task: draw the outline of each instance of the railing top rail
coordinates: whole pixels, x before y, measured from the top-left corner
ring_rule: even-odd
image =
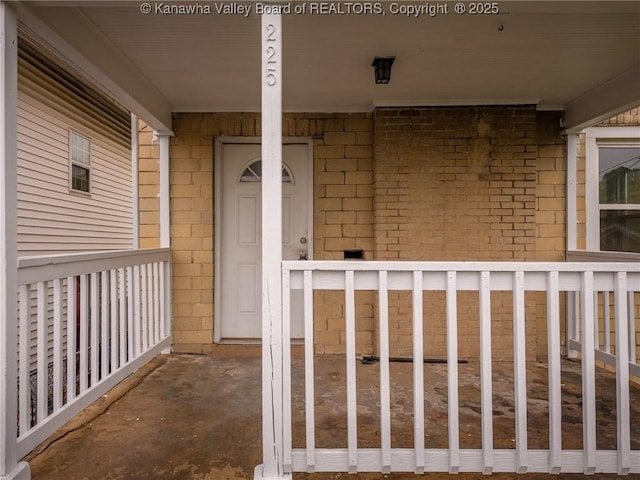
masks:
[[[283,261],[283,269],[291,271],[405,271],[436,271],[480,272],[484,271],[493,272],[548,272],[552,271],[563,272],[582,272],[586,271],[597,272],[640,272],[640,263],[630,262],[474,262],[456,261],[446,262],[438,261],[434,262],[428,261],[296,261]]]
[[[170,248],[156,248],[154,249],[124,250],[72,253],[40,256],[22,257],[18,258],[18,285],[23,285],[41,281],[46,281],[73,275],[77,275],[147,263],[170,261]]]

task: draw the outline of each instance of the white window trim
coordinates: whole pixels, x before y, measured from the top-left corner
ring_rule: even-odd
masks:
[[[600,211],[608,209],[622,209],[624,205],[615,205],[615,208],[601,207],[599,200],[599,147],[603,145],[626,147],[635,147],[640,146],[640,126],[614,126],[610,127],[593,127],[585,129],[586,137],[586,150],[585,154],[586,160],[585,170],[586,176],[585,194],[586,212],[586,247],[588,251],[600,251]],[[632,209],[638,209],[639,205],[626,205]]]
[[[90,136],[75,129],[69,129],[68,142],[68,153],[69,163],[68,172],[69,170],[68,182],[69,192],[73,194],[84,196],[91,196],[92,184],[92,151],[93,147],[92,146],[93,140]],[[72,138],[74,134],[85,139],[89,142],[89,163],[85,164],[73,161],[72,152]],[[88,191],[78,190],[73,188],[73,166],[74,164],[89,171],[89,180]]]

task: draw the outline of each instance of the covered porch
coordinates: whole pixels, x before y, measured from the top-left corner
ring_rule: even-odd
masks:
[[[622,1],[612,16],[610,9],[587,1],[584,13],[566,5],[510,3],[483,17],[446,16],[435,31],[413,24],[380,6],[389,15],[284,17],[279,12],[244,16],[182,14],[138,5],[1,3],[3,237],[0,401],[3,402],[0,479],[35,479],[37,464],[65,442],[57,442],[32,460],[34,469],[22,460],[38,443],[161,351],[222,350],[214,345],[214,259],[225,258],[214,242],[213,143],[225,135],[261,137],[260,357],[164,357],[147,379],[158,378],[171,400],[188,406],[190,399],[174,395],[175,376],[195,365],[221,393],[246,372],[245,402],[236,406],[256,452],[236,461],[246,444],[218,450],[220,432],[237,430],[219,423],[207,447],[223,457],[166,466],[175,474],[272,480],[308,475],[377,475],[477,472],[625,474],[640,472],[637,416],[639,265],[633,253],[564,261],[584,245],[576,141],[579,130],[640,104],[635,6]],[[143,119],[157,134],[157,249],[17,259],[15,221],[15,137],[16,45],[20,34],[43,46]],[[425,209],[419,180],[412,195],[390,190],[417,176],[433,173],[412,150],[425,145],[453,165],[436,164],[458,187],[484,182],[494,228],[485,226],[487,242],[473,234],[480,230],[469,218],[480,218],[485,207],[470,212],[463,203],[455,213],[465,217],[457,244],[440,239],[440,262],[419,241],[405,249],[401,240],[411,237],[410,220]],[[315,226],[329,227],[309,240],[300,262],[282,257],[283,112],[294,112],[294,135],[307,137],[319,157],[311,157],[315,171],[346,185],[347,164],[366,164],[365,188],[314,183]],[[383,50],[407,55],[403,79],[387,91],[371,84],[369,60]],[[365,117],[364,136],[298,128],[316,110],[315,120],[357,112]],[[366,236],[370,248],[352,248],[344,239],[351,217],[345,216],[331,228],[326,212],[343,213],[348,203],[364,214],[367,233],[353,232],[356,242]],[[529,37],[550,39],[549,24],[559,38],[566,18],[576,18],[578,35],[560,55],[552,38],[538,49]],[[197,112],[261,112],[255,123],[222,122],[212,130]],[[469,31],[431,58],[423,47],[436,41],[423,32]],[[547,150],[555,174],[564,168],[567,178],[547,175],[546,201],[538,203],[538,167]],[[318,355],[318,322],[332,323],[338,355]],[[238,48],[214,48],[218,62],[202,65],[209,77],[194,71],[192,54],[206,56],[210,46],[236,40]],[[476,50],[460,56],[474,34],[491,53],[487,58]],[[474,123],[462,133],[456,131],[461,104]],[[537,230],[539,205],[553,208],[545,222],[551,228]],[[36,317],[35,351],[27,347],[24,333]],[[435,120],[418,105],[456,110]],[[373,364],[360,364],[360,343],[373,350]],[[182,446],[199,442],[196,432],[169,447],[180,453]],[[303,348],[290,336],[295,321],[304,331]],[[160,452],[174,431],[156,430]],[[368,251],[367,261],[346,261],[348,253]],[[583,43],[586,31],[599,26],[598,41]],[[428,79],[428,65],[453,63]],[[308,61],[308,52],[323,44],[317,63]],[[135,459],[106,468],[128,472]],[[589,66],[580,61],[580,52],[595,51]],[[388,46],[374,34],[385,30],[394,41]],[[441,353],[425,363],[425,345]],[[441,123],[446,133],[432,134],[427,126]],[[361,316],[371,320],[365,336],[359,326]],[[515,37],[500,42],[500,35],[512,27]],[[366,74],[353,61],[366,57]],[[167,41],[166,32],[190,33]],[[325,45],[324,31],[339,32]],[[553,198],[562,189],[566,203]]]
[[[240,347],[225,345],[215,347],[209,355],[175,354],[157,357],[104,397],[28,456],[33,478],[55,480],[157,478],[216,480],[244,480],[251,477],[256,463],[261,462],[260,401],[260,350],[258,346]],[[338,446],[347,437],[345,357],[336,355],[324,355],[316,358],[317,398],[317,445],[327,448]],[[379,391],[377,387],[380,367],[377,363],[365,364],[357,362],[360,440],[365,447],[377,448],[380,442]],[[425,363],[425,392],[428,447],[441,447],[447,445],[446,412],[446,364]],[[481,444],[479,374],[478,362],[460,363],[461,441],[465,448],[477,448]],[[494,389],[495,447],[514,448],[513,373],[511,364],[495,363]],[[528,391],[532,393],[527,412],[532,420],[528,438],[533,448],[546,448],[548,443],[547,363],[530,363],[527,373]],[[563,441],[568,448],[581,448],[580,363],[564,359],[562,366]],[[408,446],[412,437],[411,363],[393,362],[393,443]],[[303,358],[298,347],[293,353],[293,379],[294,445],[304,445]],[[334,473],[297,474],[296,478],[319,480],[346,478],[369,480],[377,479],[442,478],[442,472],[416,476],[410,473],[381,474],[377,473],[342,474]],[[614,378],[599,370],[596,376],[597,409],[604,414],[615,411]],[[614,418],[602,414],[598,423],[599,448],[607,449],[615,443]],[[632,401],[633,446],[638,444],[638,402]],[[576,474],[548,475],[537,473],[536,478],[576,479]],[[492,478],[503,480],[517,478],[515,473],[495,473]],[[478,478],[478,474],[460,473],[455,477],[467,480]],[[616,479],[616,474],[596,474],[592,479]],[[637,399],[640,394],[637,387],[632,387],[632,398]]]

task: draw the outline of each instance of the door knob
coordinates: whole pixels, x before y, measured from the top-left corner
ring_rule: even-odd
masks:
[[[307,251],[305,250],[299,250],[299,260],[307,260],[308,258]]]

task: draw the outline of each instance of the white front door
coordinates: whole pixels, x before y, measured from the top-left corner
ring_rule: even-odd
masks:
[[[221,190],[219,215],[221,215],[219,233],[221,252],[217,274],[221,276],[217,293],[217,302],[221,302],[219,328],[221,341],[241,341],[259,340],[261,336],[261,173],[261,145],[257,143],[222,143],[220,148],[221,164],[217,173],[222,181],[218,184]],[[311,238],[309,208],[311,200],[309,144],[283,144],[283,191],[282,214],[283,256],[285,260],[297,259],[311,254],[310,245]],[[295,312],[302,307],[296,293],[292,298],[291,332],[293,338],[303,338],[303,317]]]

